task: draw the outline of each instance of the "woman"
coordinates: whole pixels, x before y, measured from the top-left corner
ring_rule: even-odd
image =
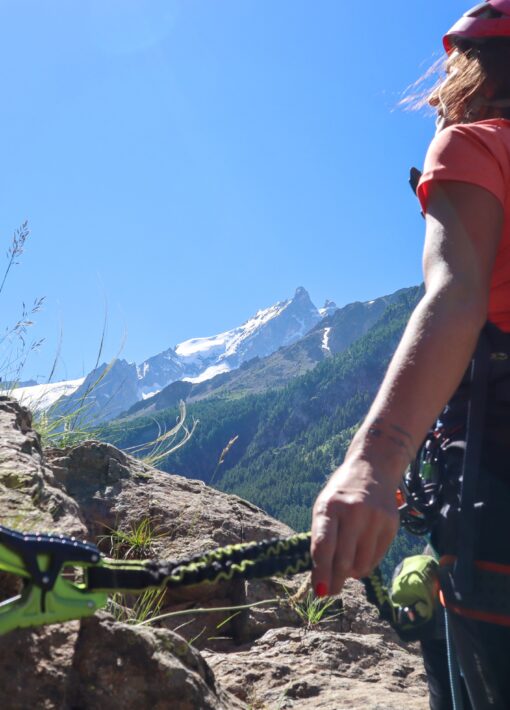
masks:
[[[510,333],[510,0],[488,0],[465,14],[443,38],[447,55],[447,77],[429,99],[438,112],[438,129],[428,151],[417,194],[427,221],[423,261],[426,292],[411,318],[366,419],[355,436],[341,467],[335,471],[315,503],[312,528],[313,582],[317,595],[338,594],[347,577],[365,577],[382,559],[399,526],[394,494],[403,472],[414,457],[429,428],[455,392],[473,355],[481,331],[487,319],[505,333]],[[469,620],[461,614],[452,613],[453,635],[474,708],[510,708],[510,674],[506,670],[510,648],[510,628]],[[502,495],[510,506],[510,463],[507,480],[499,480]],[[496,560],[510,565],[510,550],[504,550],[507,560]],[[510,433],[510,419],[503,426]]]

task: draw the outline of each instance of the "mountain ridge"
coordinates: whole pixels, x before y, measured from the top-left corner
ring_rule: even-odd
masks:
[[[276,351],[264,358],[254,358],[245,362],[237,369],[227,373],[222,373],[204,382],[194,383],[175,382],[170,384],[154,396],[134,404],[123,416],[129,417],[156,412],[171,406],[175,406],[182,400],[192,403],[214,396],[235,396],[239,394],[260,393],[272,387],[282,387],[294,377],[301,375],[326,359],[342,352],[359,337],[365,334],[379,319],[387,307],[394,303],[414,287],[399,289],[394,293],[366,302],[354,302],[341,308],[337,307],[314,326],[301,338],[293,344],[281,347]]]
[[[216,375],[234,370],[250,359],[267,356],[279,348],[294,343],[302,337],[328,313],[334,312],[336,305],[328,300],[322,309],[318,309],[312,302],[306,289],[298,286],[293,297],[279,302],[259,311],[241,325],[213,336],[188,339],[149,358],[139,365],[117,358],[110,363],[103,363],[90,372],[85,378],[74,381],[20,388],[14,391],[14,395],[35,408],[46,409],[51,406],[52,417],[79,409],[87,413],[83,417],[90,421],[99,422],[113,419],[136,403],[152,396],[172,382],[183,381],[198,383],[205,381]],[[57,397],[59,391],[65,395]]]

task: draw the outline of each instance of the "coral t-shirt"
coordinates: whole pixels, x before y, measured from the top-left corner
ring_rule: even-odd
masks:
[[[450,180],[470,183],[484,188],[493,194],[502,204],[504,211],[504,219],[503,232],[496,257],[491,281],[488,314],[488,319],[504,331],[510,332],[510,121],[503,119],[492,119],[469,124],[457,124],[446,128],[439,132],[432,141],[426,156],[424,168],[417,192],[423,211],[426,212],[427,201],[431,182],[437,180]]]

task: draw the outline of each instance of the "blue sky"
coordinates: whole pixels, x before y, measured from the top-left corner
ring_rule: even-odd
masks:
[[[293,295],[297,286],[304,286],[319,307],[327,297],[340,304],[369,299],[421,281],[422,220],[407,184],[409,166],[420,165],[435,126],[430,115],[403,112],[397,105],[403,91],[441,54],[441,35],[472,3],[458,0],[349,4],[336,0],[46,0],[5,0],[0,6],[0,68],[2,104],[0,115],[0,237],[5,253],[15,226],[28,218],[31,232],[24,255],[0,295],[1,328],[17,320],[23,302],[42,296],[47,299],[32,331],[33,338],[46,337],[45,345],[29,360],[23,377],[45,378],[59,349],[58,378],[79,377],[93,367],[105,317],[108,331],[104,359],[114,356],[122,345],[122,357],[138,362],[185,339],[213,334],[240,324],[260,308]]]

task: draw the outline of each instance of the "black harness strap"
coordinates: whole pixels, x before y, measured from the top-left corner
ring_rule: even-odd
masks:
[[[457,601],[462,602],[471,595],[473,588],[473,566],[475,558],[476,532],[475,506],[480,466],[488,385],[490,349],[485,327],[481,332],[471,365],[471,390],[467,413],[466,444],[463,461],[460,503],[460,518],[462,522],[461,541],[459,556],[454,566],[452,576],[448,574],[447,584],[452,584],[452,591]]]
[[[495,569],[483,567],[483,563],[475,562],[470,577],[472,593],[470,594],[468,613],[484,620],[497,620],[496,623],[503,623],[510,626],[510,575],[504,571],[499,572]],[[448,561],[441,564],[441,569],[453,573],[455,562]],[[462,611],[465,607],[461,606],[458,610]]]
[[[467,404],[466,444],[462,467],[460,497],[455,537],[445,551],[448,555],[453,547],[457,559],[441,565],[439,576],[441,587],[447,606],[468,612],[483,613],[504,617],[510,616],[509,571],[504,565],[494,569],[490,562],[482,561],[494,559],[488,549],[477,549],[480,519],[476,505],[489,505],[491,497],[497,494],[486,486],[484,491],[480,477],[481,466],[501,468],[506,479],[505,461],[510,451],[509,429],[510,377],[510,336],[488,321],[481,333],[472,363],[470,383],[465,380],[452,400],[456,417]],[[501,419],[503,423],[498,432],[494,431]],[[502,460],[495,459],[493,453],[495,449]]]

